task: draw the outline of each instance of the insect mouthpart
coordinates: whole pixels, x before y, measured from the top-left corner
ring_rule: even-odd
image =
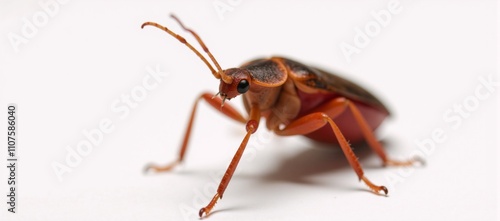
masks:
[[[227,98],[227,94],[225,93],[221,93],[220,91],[216,93],[212,98],[213,99],[219,95],[220,95],[221,99],[222,97],[221,108],[225,105],[224,104],[226,99],[229,100],[232,98]]]

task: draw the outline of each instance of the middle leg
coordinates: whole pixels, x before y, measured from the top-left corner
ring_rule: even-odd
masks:
[[[364,176],[363,170],[356,156],[352,150],[348,142],[344,136],[341,131],[331,117],[326,114],[322,112],[316,112],[302,117],[292,122],[284,128],[280,130],[275,131],[276,134],[285,136],[298,135],[302,135],[310,133],[319,129],[328,124],[331,128],[334,134],[338,141],[343,152],[349,163],[358,176],[359,180],[362,180],[373,192],[377,193],[383,192],[387,195],[389,190],[384,186],[379,186],[372,183],[368,178]],[[342,102],[336,101],[340,104]],[[339,111],[340,114],[343,111]],[[339,108],[342,108],[340,105]],[[343,107],[345,110],[345,106]]]

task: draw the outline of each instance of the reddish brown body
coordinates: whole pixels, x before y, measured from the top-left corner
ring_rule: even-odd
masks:
[[[352,82],[338,76],[316,68],[310,67],[290,59],[278,57],[266,59],[258,59],[247,63],[241,66],[242,69],[248,70],[253,78],[263,82],[267,79],[282,79],[286,77],[285,83],[276,89],[280,91],[275,97],[266,95],[266,102],[273,103],[273,100],[277,100],[273,107],[268,109],[260,109],[266,119],[268,129],[273,131],[277,130],[279,125],[286,126],[289,122],[313,112],[317,108],[334,99],[343,97],[349,99],[360,111],[367,121],[371,130],[375,130],[389,114],[387,108],[373,95],[358,85]],[[356,124],[355,120],[351,112],[345,112],[333,119],[342,131],[346,139],[354,143],[364,140],[362,132]],[[325,125],[320,129],[304,135],[314,140],[331,143],[338,143],[329,126]],[[254,92],[251,90],[243,95],[245,106],[248,112],[251,104],[252,97],[260,96],[258,91]],[[284,66],[284,70],[279,69]]]
[[[208,67],[216,79],[220,79],[219,92],[214,96],[210,93],[202,93],[194,104],[177,160],[170,164],[163,166],[150,165],[147,169],[158,171],[168,171],[184,160],[199,100],[205,101],[221,113],[230,118],[244,124],[247,132],[226,171],[214,196],[207,206],[200,209],[199,216],[208,215],[225,191],[234,173],[249,140],[252,134],[256,132],[262,117],[266,118],[266,128],[281,136],[304,135],[314,140],[332,143],[338,143],[349,163],[360,179],[375,193],[383,192],[388,193],[387,187],[374,185],[369,179],[365,177],[362,168],[350,146],[348,140],[353,142],[365,140],[374,151],[382,160],[385,165],[395,165],[404,166],[411,165],[419,159],[397,161],[389,159],[386,155],[383,147],[374,136],[373,132],[389,114],[388,110],[375,96],[356,84],[333,74],[285,58],[277,57],[266,59],[258,59],[247,63],[238,68],[232,68],[223,70],[198,35],[193,31],[185,27],[176,17],[172,16],[181,26],[184,30],[192,34],[213,63],[216,68],[197,50],[182,37],[165,27],[153,22],[146,22],[142,26],[154,26],[166,32],[184,44],[198,56]],[[242,94],[245,107],[248,113],[248,118],[242,115],[230,105],[224,106],[226,100],[230,99]]]

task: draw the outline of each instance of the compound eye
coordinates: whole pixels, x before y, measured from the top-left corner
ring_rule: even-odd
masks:
[[[244,79],[242,80],[238,83],[237,88],[238,93],[242,94],[248,91],[249,87],[250,86],[248,81]]]

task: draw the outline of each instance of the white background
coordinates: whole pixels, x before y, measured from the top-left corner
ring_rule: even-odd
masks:
[[[197,210],[207,203],[244,135],[244,127],[225,118],[204,104],[200,106],[185,163],[171,173],[143,175],[142,169],[149,162],[166,163],[175,159],[194,99],[203,91],[217,92],[218,83],[200,60],[179,42],[155,28],[139,29],[144,21],[156,21],[169,27],[194,42],[168,15],[173,12],[188,26],[197,31],[224,68],[235,67],[251,59],[264,56],[282,55],[334,71],[365,86],[388,104],[393,115],[378,132],[390,156],[403,159],[418,151],[427,159],[427,166],[412,168],[383,168],[379,159],[366,147],[354,146],[368,177],[377,184],[388,186],[390,193],[388,197],[374,195],[360,182],[339,150],[315,147],[324,146],[301,137],[283,138],[272,135],[263,127],[255,134],[225,194],[207,220],[498,220],[498,126],[498,87],[484,99],[462,117],[460,125],[444,121],[443,115],[465,101],[473,99],[480,77],[497,79],[498,20],[496,1],[400,1],[401,12],[392,16],[389,24],[348,62],[339,47],[342,42],[353,44],[357,28],[364,29],[367,23],[376,21],[370,13],[387,9],[388,1],[272,1],[236,1],[233,7],[224,0],[184,2],[180,1],[69,1],[62,5],[22,44],[15,46],[8,38],[14,34],[21,36],[25,21],[46,13],[37,1],[1,0],[0,5],[0,60],[1,116],[6,117],[7,103],[18,104],[19,156],[17,214],[8,214],[5,202],[7,168],[0,169],[0,220],[197,220]],[[100,143],[59,181],[52,164],[64,164],[70,149],[74,150],[79,142],[85,141],[84,130],[95,130],[103,119],[111,120],[114,131],[104,135]],[[124,95],[134,92],[148,74],[147,66],[170,74],[124,117],[110,107]],[[431,138],[434,130],[441,130],[446,138],[424,153],[414,141]],[[219,15],[213,7],[219,1],[233,10]],[[1,160],[6,159],[6,137],[2,135]],[[0,134],[6,134],[5,119],[1,121]],[[229,101],[242,110],[241,99]]]

